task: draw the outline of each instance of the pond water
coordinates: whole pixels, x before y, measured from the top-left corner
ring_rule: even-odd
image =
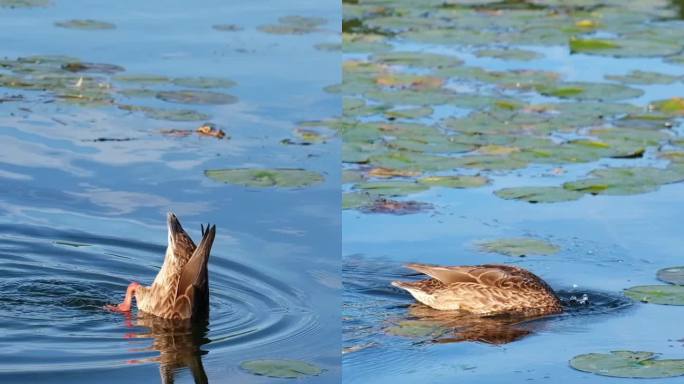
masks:
[[[621,350],[657,352],[665,359],[683,359],[682,307],[632,302],[622,291],[632,286],[658,284],[656,270],[682,264],[680,225],[684,187],[678,161],[665,153],[681,151],[681,113],[658,107],[658,101],[684,96],[681,38],[669,39],[684,32],[678,17],[682,7],[671,2],[549,1],[388,2],[363,0],[344,2],[344,117],[340,122],[343,139],[344,188],[343,233],[343,356],[345,383],[509,383],[513,382],[636,383],[639,379],[605,377],[572,369],[568,362],[577,355]],[[495,320],[490,324],[457,321],[416,304],[411,296],[389,284],[394,280],[411,280],[423,278],[402,265],[409,262],[451,265],[505,263],[525,267],[542,277],[556,290],[566,306],[564,315],[517,322]],[[483,251],[482,241],[526,237],[553,244],[557,250],[544,255],[522,253],[524,257]],[[640,176],[629,179],[606,177],[596,170],[616,168],[631,174],[633,167],[678,174],[664,183]],[[633,71],[665,73],[661,81],[617,77]],[[678,382],[676,377],[658,382]]]
[[[308,145],[287,145],[281,141],[299,142],[298,123],[339,115],[339,97],[322,89],[340,81],[339,52],[314,47],[339,43],[339,6],[336,2],[276,1],[254,3],[213,1],[191,6],[186,2],[98,2],[58,1],[0,2],[0,58],[0,255],[0,381],[4,383],[131,382],[269,382],[274,379],[251,374],[240,365],[254,359],[295,359],[315,365],[323,371],[305,380],[314,383],[340,382],[339,338],[340,328],[340,261],[339,144],[334,137]],[[150,284],[162,263],[167,237],[165,216],[170,209],[175,212],[190,235],[198,242],[201,223],[216,223],[217,235],[210,260],[211,302],[209,322],[181,326],[140,316],[135,312],[130,316],[104,311],[101,306],[120,301],[130,280]],[[244,186],[213,180],[203,174],[207,170],[244,167],[305,169],[321,175],[324,181],[303,188]],[[193,132],[206,122],[227,134],[221,139]],[[292,32],[292,20],[301,27],[308,22],[314,26]],[[38,7],[6,6],[33,3]],[[72,19],[97,21],[66,23]]]

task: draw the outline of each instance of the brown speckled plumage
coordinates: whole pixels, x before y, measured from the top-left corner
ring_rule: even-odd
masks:
[[[138,286],[135,292],[135,296],[139,310],[160,317],[170,319],[187,319],[202,313],[208,313],[209,301],[208,271],[207,266],[208,259],[215,235],[215,226],[202,228],[202,240],[198,247],[183,229],[174,213],[168,213],[168,224],[169,238],[164,262],[152,285],[148,287]]]
[[[552,289],[541,279],[527,270],[517,267],[505,265],[456,266],[448,267],[419,264],[408,264],[407,267],[430,276],[430,279],[414,282],[395,281],[391,284],[407,291],[418,301],[437,310],[457,310],[480,315],[505,314],[543,315],[562,312],[562,306]]]

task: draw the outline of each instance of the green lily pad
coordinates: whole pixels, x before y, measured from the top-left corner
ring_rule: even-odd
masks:
[[[241,362],[240,367],[244,370],[255,375],[277,378],[300,378],[308,376],[316,376],[321,374],[323,370],[317,366],[307,362],[297,360],[281,359],[265,359],[261,360],[252,360]]]
[[[599,50],[603,50],[620,48],[620,46],[617,42],[612,40],[598,39],[571,39],[569,43],[570,49],[572,53],[591,52]]]
[[[211,116],[197,111],[182,109],[164,109],[141,106],[123,104],[117,105],[120,109],[134,112],[139,111],[144,113],[147,117],[158,120],[179,121],[205,121],[211,118]]]
[[[133,74],[131,75],[123,75],[115,76],[114,80],[122,82],[130,83],[149,84],[167,84],[170,80],[168,77],[164,76],[149,74]]]
[[[486,252],[504,254],[502,255],[517,257],[522,257],[530,255],[551,255],[559,252],[560,248],[553,244],[540,240],[532,238],[506,238],[480,242],[477,245],[480,250]]]
[[[571,201],[580,199],[584,194],[580,192],[565,189],[561,187],[516,187],[514,188],[505,188],[497,190],[493,193],[497,196],[503,199],[510,200],[519,200],[526,201],[530,203],[553,203]]]
[[[433,114],[434,110],[430,107],[418,107],[414,108],[407,108],[391,110],[385,112],[386,116],[394,118],[411,119],[415,119],[429,116]]]
[[[216,24],[211,27],[215,30],[225,32],[235,32],[243,30],[244,29],[240,26],[235,24]]]
[[[234,168],[232,169],[227,169],[207,170],[204,172],[206,176],[215,181],[220,182],[248,187],[268,187],[299,188],[306,187],[321,183],[324,179],[322,175],[316,172],[302,169],[282,168],[267,169],[263,168]]]
[[[89,19],[74,19],[65,21],[55,22],[55,26],[62,28],[72,29],[91,30],[106,30],[115,29],[116,27],[114,24],[107,22]]]
[[[610,168],[594,170],[590,174],[590,178],[563,184],[564,189],[595,194],[622,195],[638,194],[656,190],[662,185],[676,182],[684,180],[684,175],[674,170],[657,168],[641,167],[636,167],[632,168],[627,167],[623,168]]]
[[[41,7],[45,7],[51,4],[51,0],[0,0],[0,7],[13,8],[26,8]]]
[[[365,192],[346,192],[342,194],[342,209],[357,209],[362,207],[369,206],[373,203],[374,197],[369,194]]]
[[[580,371],[592,373],[603,376],[626,378],[663,378],[674,377],[684,375],[684,359],[657,359],[658,354],[652,352],[636,351],[612,351],[609,353],[594,353],[584,354],[573,357],[570,361],[570,366],[575,369]]]
[[[542,55],[536,52],[527,50],[517,49],[482,49],[474,52],[477,57],[484,57],[495,58],[505,60],[510,60],[529,61],[538,59],[542,57]]]
[[[184,90],[182,91],[162,91],[157,93],[157,98],[169,102],[185,104],[201,104],[214,105],[231,104],[237,102],[238,99],[234,96],[222,93],[206,91],[200,91]]]
[[[619,84],[579,82],[562,82],[554,84],[542,84],[536,87],[536,90],[543,95],[552,96],[560,98],[569,98],[583,100],[598,100],[611,101],[635,98],[641,96],[644,92],[639,89],[633,88]]]
[[[682,79],[682,76],[676,76],[655,72],[636,70],[623,75],[606,75],[605,78],[609,80],[617,81],[628,84],[637,84],[641,85],[658,84],[669,84]]]
[[[223,78],[205,77],[185,77],[181,78],[175,78],[170,81],[175,85],[182,86],[192,88],[229,88],[235,86],[237,82],[227,79]]]
[[[471,188],[483,186],[489,183],[489,179],[483,176],[474,176],[462,175],[460,176],[430,176],[419,178],[417,181],[418,183],[433,186],[455,188]]]
[[[676,97],[671,98],[663,100],[658,100],[651,103],[651,104],[655,110],[667,114],[677,116],[684,116],[684,98]]]
[[[643,286],[637,286],[629,288],[624,291],[625,295],[637,301],[663,305],[674,305],[679,306],[684,305],[684,286],[676,285],[647,285]]]
[[[412,67],[433,68],[437,68],[459,66],[464,62],[457,57],[453,56],[436,54],[424,52],[409,52],[393,51],[391,52],[385,52],[377,53],[371,57],[374,62],[392,65],[399,65]]]
[[[671,267],[662,269],[657,272],[657,278],[661,281],[680,286],[684,286],[684,265],[679,267]]]
[[[421,192],[429,189],[429,186],[409,181],[385,181],[381,182],[368,182],[356,184],[354,185],[354,189],[361,190],[373,195],[394,196],[410,195],[411,194]]]
[[[307,34],[319,31],[319,27],[323,25],[327,22],[325,18],[296,16],[286,16],[279,19],[279,24],[271,24],[258,27],[258,29],[264,32],[272,34],[295,34],[293,35]]]

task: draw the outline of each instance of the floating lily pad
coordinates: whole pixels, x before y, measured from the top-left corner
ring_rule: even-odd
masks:
[[[638,84],[642,85],[657,84],[669,84],[682,79],[682,76],[676,76],[655,72],[636,70],[623,75],[606,75],[605,79],[617,81],[628,84]]]
[[[315,365],[304,361],[284,359],[265,359],[263,360],[252,360],[241,362],[240,367],[244,370],[255,375],[277,378],[300,378],[308,376],[316,376],[321,374],[323,370]]]
[[[668,283],[681,286],[684,286],[684,266],[679,267],[671,267],[662,269],[657,272],[657,278],[662,281]]]
[[[655,110],[667,114],[677,116],[684,116],[684,98],[676,97],[671,98],[663,100],[658,100],[651,103]]]
[[[196,111],[183,109],[164,109],[140,106],[122,104],[118,106],[121,109],[135,112],[136,111],[143,112],[147,117],[158,120],[181,121],[207,121],[211,116]]]
[[[509,256],[519,257],[523,257],[531,255],[551,255],[557,253],[560,249],[558,246],[544,241],[532,238],[506,238],[504,239],[500,239],[480,242],[477,244],[479,249],[486,252],[497,253]]]
[[[538,59],[542,57],[542,55],[534,51],[525,50],[519,49],[484,49],[475,51],[475,55],[478,57],[484,57],[495,58],[505,60],[511,60],[528,61]]]
[[[23,8],[44,7],[50,5],[51,1],[49,0],[0,0],[0,7],[15,8]]]
[[[223,78],[205,77],[185,77],[181,78],[175,78],[170,81],[175,85],[182,86],[192,88],[229,88],[235,86],[237,82],[227,79]]]
[[[584,354],[576,356],[570,360],[571,367],[580,371],[592,373],[604,376],[626,378],[663,378],[674,377],[684,375],[684,359],[657,359],[658,354],[652,352],[636,351],[612,351],[609,353],[594,353]]]
[[[272,34],[293,34],[295,35],[312,33],[319,31],[319,27],[323,25],[327,22],[326,19],[315,17],[291,16],[286,16],[279,19],[279,24],[272,24],[260,26],[258,29],[264,32]]]
[[[94,73],[111,74],[119,72],[125,71],[125,68],[117,65],[112,64],[100,63],[93,63],[74,61],[62,64],[61,68],[65,70],[70,72],[89,73]]]
[[[235,32],[243,30],[244,29],[240,26],[235,24],[214,24],[216,25],[212,25],[212,28],[218,31],[227,32]]]
[[[384,181],[382,182],[371,182],[361,183],[354,185],[354,188],[358,190],[362,190],[368,193],[375,195],[396,196],[407,195],[420,192],[429,189],[429,186],[409,181]]]
[[[625,295],[637,301],[642,301],[640,302],[666,305],[674,305],[679,306],[684,305],[684,286],[676,285],[647,285],[632,287],[624,291]]]
[[[384,52],[375,54],[372,58],[374,62],[392,65],[400,65],[413,67],[436,68],[458,66],[464,63],[458,57],[454,56],[436,54],[424,52],[409,52],[394,51],[390,52]]]
[[[590,52],[604,50],[620,48],[620,46],[617,42],[612,40],[598,39],[571,39],[569,43],[570,49],[572,53]]]
[[[65,21],[55,22],[55,26],[63,28],[73,29],[90,30],[104,30],[115,29],[116,27],[114,24],[107,22],[89,19],[74,19]]]
[[[170,80],[168,77],[164,76],[149,74],[135,74],[131,75],[120,75],[113,78],[117,81],[126,82],[144,84],[164,84],[169,82]]]
[[[320,183],[324,180],[323,176],[319,173],[302,169],[278,168],[271,169],[259,168],[237,168],[231,169],[206,170],[205,175],[214,181],[249,187],[268,187],[299,188],[306,187]]]
[[[432,115],[434,110],[430,107],[419,107],[415,108],[408,108],[386,111],[385,115],[392,118],[415,119],[425,117]]]
[[[433,186],[456,188],[471,188],[483,186],[489,183],[489,179],[483,176],[476,176],[463,175],[459,176],[429,176],[417,179],[418,183]]]
[[[552,96],[560,98],[569,98],[583,100],[601,100],[608,101],[628,99],[638,97],[644,94],[642,90],[618,84],[579,82],[562,82],[554,84],[543,84],[536,87],[536,90],[543,95]]]
[[[205,104],[212,105],[231,104],[237,102],[237,98],[231,95],[221,93],[205,91],[197,91],[185,90],[183,91],[162,91],[157,93],[157,98],[169,102],[185,104]]]
[[[638,194],[656,190],[662,185],[676,182],[684,180],[684,175],[673,170],[667,169],[643,167],[636,167],[632,168],[626,167],[624,168],[610,168],[595,170],[590,173],[591,178],[581,180],[572,182],[568,182],[563,185],[564,189],[594,194],[623,195]]]
[[[530,203],[553,203],[571,201],[580,199],[584,194],[580,192],[565,189],[561,187],[515,187],[513,188],[505,188],[497,190],[493,193],[497,196],[503,199],[510,200],[519,200],[526,201]]]
[[[372,204],[375,198],[369,194],[365,192],[346,192],[342,194],[342,209],[357,209],[361,207],[368,206]]]

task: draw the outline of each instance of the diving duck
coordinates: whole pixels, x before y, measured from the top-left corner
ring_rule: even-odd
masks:
[[[168,234],[168,244],[163,264],[151,286],[144,286],[136,282],[132,282],[127,289],[124,301],[116,306],[107,306],[108,309],[121,312],[129,312],[132,305],[132,299],[135,298],[139,310],[165,319],[188,319],[208,314],[209,304],[208,260],[215,236],[215,226],[201,227],[202,238],[198,247],[184,230],[175,214],[169,212],[167,216]]]
[[[392,285],[407,291],[418,301],[436,310],[456,310],[477,315],[498,315],[503,314],[531,316],[549,315],[562,312],[561,302],[550,287],[541,278],[526,270],[515,266],[491,264],[476,266],[438,266],[412,263],[405,266],[428,276],[429,279],[414,282],[394,281]]]

